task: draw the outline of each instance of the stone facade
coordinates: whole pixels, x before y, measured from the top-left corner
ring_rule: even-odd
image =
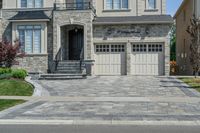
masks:
[[[149,24],[143,25],[145,24],[137,25],[133,25],[135,24],[129,25],[125,24],[123,25],[98,25],[94,26],[93,35],[94,33],[94,39],[106,39],[104,38],[110,39],[108,38],[117,39],[122,39],[120,38],[127,39],[135,39],[140,40],[149,39],[153,39],[157,40],[159,38],[166,38],[166,37],[168,34],[170,29],[170,25],[168,24]]]
[[[64,26],[76,25],[80,25],[84,27],[84,45],[85,43],[84,48],[85,57],[84,55],[85,60],[90,60],[91,58],[91,53],[93,44],[92,39],[93,30],[92,23],[94,16],[93,12],[91,10],[87,10],[85,11],[54,11],[53,14],[53,41],[54,39],[53,46],[53,55],[54,59],[55,57],[58,53],[59,49],[61,46],[61,44],[62,40],[60,40],[61,34],[60,36],[61,27]]]
[[[33,73],[47,73],[48,63],[48,55],[27,55],[26,57],[17,59],[18,63],[19,64],[12,67],[17,68],[22,68],[27,70],[28,72]]]
[[[169,39],[168,36],[170,29],[171,25],[169,24],[125,24],[123,25],[95,25],[93,28],[93,35],[94,43],[100,43],[102,42],[107,43],[105,42],[114,43],[120,42],[122,43],[126,43],[126,49],[127,47],[126,53],[127,71],[127,75],[131,75],[131,45],[132,43],[143,42],[151,43],[155,42],[162,43],[164,44],[165,54],[165,72],[164,70],[165,75],[169,75],[170,67],[169,65],[170,57]]]
[[[47,73],[48,69],[49,69],[50,65],[49,65],[53,57],[51,56],[53,55],[52,48],[53,41],[52,37],[53,33],[52,21],[50,20],[51,21],[47,22],[47,35],[48,33],[47,40],[47,52],[48,54],[31,55],[27,55],[22,59],[18,59],[19,65],[13,66],[16,68],[23,68],[30,72],[34,72],[39,73],[37,72]],[[0,35],[2,38],[6,38],[8,41],[13,42],[14,39],[15,41],[15,38],[12,38],[12,22],[9,21],[9,19],[17,14],[19,10],[8,10],[4,9],[6,10],[2,10],[2,14],[1,25]],[[50,17],[52,14],[52,10],[45,10],[46,15]]]
[[[64,28],[69,28],[70,26],[77,25],[83,27],[84,31],[84,58],[87,62],[87,60],[94,60],[94,43],[121,43],[126,44],[126,71],[127,75],[131,75],[131,47],[132,43],[139,42],[154,42],[163,43],[165,47],[165,75],[169,75],[169,50],[168,33],[170,29],[170,24],[121,24],[115,25],[117,24],[111,25],[106,24],[104,25],[94,25],[93,22],[95,16],[91,10],[77,11],[66,11],[61,10],[59,11],[45,10],[45,12],[50,19],[47,23],[47,54],[32,55],[28,55],[24,58],[19,60],[19,65],[14,67],[27,69],[30,72],[34,72],[38,73],[39,72],[46,73],[53,70],[52,66],[53,66],[60,49],[62,48],[62,42],[67,39],[62,35]],[[7,38],[8,40],[13,41],[12,34],[12,23],[8,19],[17,14],[18,10],[3,10],[2,27],[0,35]],[[89,65],[89,68],[92,69],[91,65]]]

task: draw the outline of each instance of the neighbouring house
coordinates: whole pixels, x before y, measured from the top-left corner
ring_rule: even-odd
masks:
[[[166,0],[3,0],[3,4],[1,22],[1,35],[9,40],[13,42],[17,39],[19,39],[21,43],[21,50],[26,52],[26,57],[19,60],[19,64],[17,67],[24,68],[33,73],[64,73],[68,74],[85,72],[89,75],[169,75],[169,62],[170,58],[169,45],[169,38],[168,36],[173,19],[170,15],[166,15]]]
[[[191,40],[190,36],[186,30],[187,30],[188,26],[192,25],[191,24],[190,21],[192,18],[194,14],[196,18],[199,18],[200,16],[200,1],[198,0],[183,0],[182,4],[181,5],[177,11],[174,17],[176,20],[176,59],[179,70],[178,74],[183,75],[192,75],[194,74],[193,69],[190,62],[190,48]]]

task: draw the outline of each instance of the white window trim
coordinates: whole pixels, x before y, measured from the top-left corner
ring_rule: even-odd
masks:
[[[149,4],[148,0],[146,0],[145,4],[146,2],[145,6],[146,4],[146,10],[157,10],[158,7],[157,4],[158,3],[157,0],[155,0],[155,8],[153,9],[149,8]]]
[[[19,38],[18,33],[18,26],[23,25],[27,25],[25,26],[30,25],[41,25],[41,53],[27,53],[27,55],[43,55],[45,54],[46,56],[47,52],[47,23],[45,22],[15,22],[17,23],[13,22],[12,27],[13,31],[12,29],[12,41],[14,45],[14,41]]]
[[[17,0],[17,2],[18,8],[29,9],[29,7],[21,7],[21,0]],[[40,8],[44,8],[44,2],[45,4],[44,0],[42,0],[42,7]],[[35,3],[33,8],[37,8],[35,6]]]
[[[106,0],[102,1],[105,3],[103,3],[105,12],[106,10],[111,11],[120,10],[118,11],[123,10],[121,11],[126,10],[130,10],[129,4],[130,6],[130,0],[128,0],[128,7],[126,8],[122,8],[122,4],[122,0],[120,0],[120,5],[121,7],[118,9],[114,9],[113,6],[114,8],[114,3],[112,3],[112,9],[107,9],[106,6]],[[112,0],[112,1],[113,1],[114,0]]]

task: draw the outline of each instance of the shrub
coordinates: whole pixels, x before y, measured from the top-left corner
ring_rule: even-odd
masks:
[[[176,75],[178,72],[178,66],[176,62],[177,61],[170,61],[170,75]]]
[[[0,74],[8,74],[12,72],[12,69],[10,68],[0,68]]]
[[[25,79],[25,78],[27,75],[27,71],[23,69],[16,69],[12,71],[12,77],[14,78],[21,79]]]
[[[24,53],[20,53],[20,45],[19,41],[16,41],[14,45],[13,45],[9,42],[5,40],[3,41],[1,41],[0,44],[0,63],[1,67],[2,65],[6,67],[10,67],[9,68],[16,62],[18,61],[14,60],[18,57],[23,58],[25,54]]]

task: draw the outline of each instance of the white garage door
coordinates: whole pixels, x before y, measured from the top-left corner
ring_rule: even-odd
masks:
[[[96,44],[95,47],[95,74],[98,75],[125,75],[126,66],[125,55],[125,45],[123,44]]]
[[[161,44],[132,44],[131,64],[131,74],[134,75],[164,75],[164,54],[163,45]]]

